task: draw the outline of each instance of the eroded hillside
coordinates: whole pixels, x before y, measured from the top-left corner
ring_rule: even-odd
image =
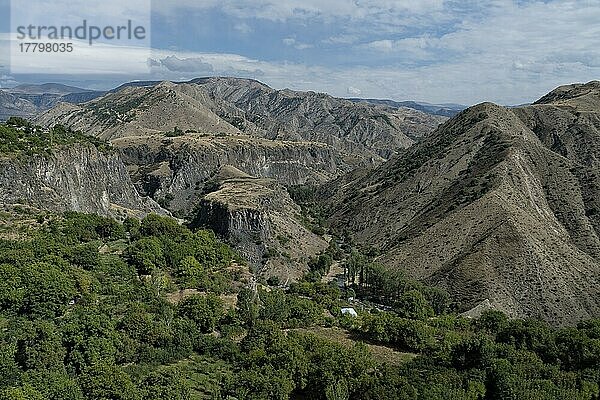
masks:
[[[468,307],[489,298],[493,306],[514,315],[541,318],[556,324],[566,324],[597,315],[600,310],[598,279],[600,275],[597,211],[598,186],[597,147],[598,140],[600,83],[592,83],[559,89],[532,106],[511,110],[488,103],[472,107],[443,125],[430,136],[380,167],[340,180],[333,190],[331,224],[338,228],[350,228],[359,242],[378,248],[381,253],[379,259],[390,267],[404,269],[412,276],[445,287]]]

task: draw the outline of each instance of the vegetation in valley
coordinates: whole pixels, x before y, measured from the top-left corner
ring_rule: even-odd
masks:
[[[300,222],[309,230],[318,235],[322,235],[326,233],[325,222],[325,212],[322,205],[317,200],[317,188],[309,185],[296,185],[287,188],[289,194],[293,201],[301,207],[302,212]]]
[[[457,316],[446,293],[391,273],[354,250],[344,254],[344,246],[333,246],[311,263],[313,275],[286,288],[256,284],[237,255],[209,231],[188,229],[170,218],[151,215],[142,220],[128,219],[121,223],[108,218],[71,212],[58,216],[46,215],[25,239],[0,241],[0,398],[13,399],[307,399],[598,399],[600,379],[600,321],[581,322],[577,327],[555,329],[535,320],[510,320],[498,311],[487,311],[478,321]],[[332,262],[343,263],[350,288],[324,282],[315,277],[325,275]],[[340,308],[351,305],[359,312],[357,317],[341,316]],[[395,363],[376,353],[377,346],[397,355]],[[345,340],[317,332],[347,332]],[[350,295],[361,299],[349,303]]]

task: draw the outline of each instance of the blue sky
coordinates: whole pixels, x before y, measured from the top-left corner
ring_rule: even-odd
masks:
[[[129,79],[186,79],[210,75],[228,75],[256,78],[276,88],[322,91],[344,97],[367,97],[472,104],[483,101],[511,104],[533,101],[558,85],[600,79],[600,2],[596,1],[420,0],[253,0],[195,0],[161,1],[152,1],[152,71],[148,74],[130,73],[124,66],[121,75],[66,75],[46,76],[41,74],[22,76],[0,70],[0,86],[8,86],[25,81],[60,81],[96,88],[108,88]],[[0,0],[0,26],[3,33],[10,32],[6,0]]]

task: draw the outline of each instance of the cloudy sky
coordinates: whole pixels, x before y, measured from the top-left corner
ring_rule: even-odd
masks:
[[[180,80],[209,75],[223,75],[256,78],[276,88],[322,91],[345,97],[367,97],[447,103],[473,104],[484,100],[505,104],[517,104],[533,101],[558,85],[600,79],[600,2],[596,0],[579,1],[473,0],[193,0],[151,1],[151,56],[142,49],[100,45],[96,54],[103,53],[99,61],[92,55],[78,61],[83,69],[60,75],[46,75],[41,72],[27,75],[10,73],[6,60],[0,59],[0,87],[25,82],[60,81],[93,88],[108,88],[124,81],[138,79],[161,79]],[[11,32],[9,0],[0,0],[0,32],[5,50],[8,45],[7,34]],[[91,7],[93,1],[85,0],[86,13],[113,13],[105,0],[100,7]],[[149,62],[151,72],[141,73],[125,60]],[[60,0],[53,0],[53,9],[43,13],[64,13]],[[65,1],[63,6],[72,12],[74,0]],[[89,74],[96,67],[101,74]],[[111,71],[98,65],[110,66]],[[32,4],[19,0],[19,4]]]

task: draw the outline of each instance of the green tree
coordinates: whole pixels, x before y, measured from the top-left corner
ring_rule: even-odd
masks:
[[[132,217],[127,217],[123,222],[123,227],[125,231],[129,233],[131,237],[135,237],[139,235],[141,224],[140,220],[136,218]]]
[[[404,293],[397,301],[395,310],[400,316],[405,318],[423,320],[434,315],[433,309],[422,293],[416,290],[411,290]]]
[[[21,272],[19,268],[9,264],[0,264],[0,311],[15,313],[22,307],[26,291],[21,278]]]
[[[24,376],[23,381],[35,387],[44,397],[44,399],[61,400],[84,400],[83,394],[76,380],[68,375],[63,369],[59,369],[56,364],[52,370],[29,370]]]
[[[131,244],[125,251],[124,255],[129,262],[136,267],[138,273],[145,275],[149,275],[156,269],[164,268],[166,265],[165,259],[160,241],[153,237],[147,237],[138,240]]]
[[[237,313],[241,320],[245,323],[252,326],[259,316],[260,308],[259,299],[256,293],[252,290],[248,288],[242,288],[237,296]]]
[[[189,297],[180,303],[177,309],[178,315],[189,319],[195,322],[198,328],[201,332],[208,333],[213,332],[218,323],[224,315],[223,301],[215,295],[209,295],[204,296],[198,295]]]
[[[179,224],[175,219],[155,214],[150,214],[141,220],[140,233],[145,236],[168,237],[176,241],[188,237],[191,233],[187,228]]]
[[[85,370],[83,374],[80,378],[80,385],[87,400],[138,400],[142,399],[140,391],[131,380],[130,376],[125,373],[119,366],[100,363],[92,366]]]
[[[258,317],[263,320],[270,320],[278,323],[282,323],[290,318],[290,306],[284,291],[276,289],[269,292],[261,291],[260,296],[262,302],[262,306]]]
[[[2,388],[13,386],[20,382],[21,374],[21,370],[15,361],[17,350],[16,339],[8,340],[8,338],[3,338],[0,341],[0,392]]]
[[[10,334],[17,338],[17,349],[15,358],[20,367],[24,370],[36,369],[52,371],[57,369],[62,370],[66,351],[62,344],[62,337],[54,324],[50,321],[38,320],[33,321],[21,320],[17,320],[9,326]]]
[[[506,328],[508,324],[508,317],[503,312],[496,310],[487,310],[482,313],[482,315],[477,319],[476,323],[479,328],[489,333],[496,334]]]
[[[4,390],[2,398],[6,400],[46,400],[42,394],[32,386],[28,384],[23,385],[18,387],[11,387]]]
[[[341,381],[333,382],[326,387],[325,392],[325,396],[326,400],[349,400],[349,394],[347,385],[344,380],[339,380]]]
[[[180,279],[182,284],[188,287],[200,288],[204,286],[207,278],[204,269],[194,256],[187,256],[179,262],[176,270],[176,274]]]
[[[26,295],[23,300],[22,308],[22,312],[32,317],[51,318],[61,316],[67,308],[70,301],[74,299],[77,294],[74,281],[72,276],[58,267],[48,263],[43,262],[29,265],[21,271],[21,280],[26,291]]]
[[[495,349],[493,343],[487,336],[479,335],[480,336],[467,337],[453,347],[451,351],[451,362],[455,368],[461,370],[478,368],[476,369],[485,369],[491,365],[495,355]]]
[[[186,400],[190,399],[190,390],[189,386],[180,372],[175,369],[161,369],[146,376],[142,381],[141,387],[143,387],[143,400]]]
[[[62,333],[63,343],[67,351],[64,363],[71,372],[79,373],[91,365],[102,364],[114,364],[117,356],[120,339],[115,329],[116,319],[110,315],[103,312],[95,305],[78,306],[61,321],[60,329]]]

